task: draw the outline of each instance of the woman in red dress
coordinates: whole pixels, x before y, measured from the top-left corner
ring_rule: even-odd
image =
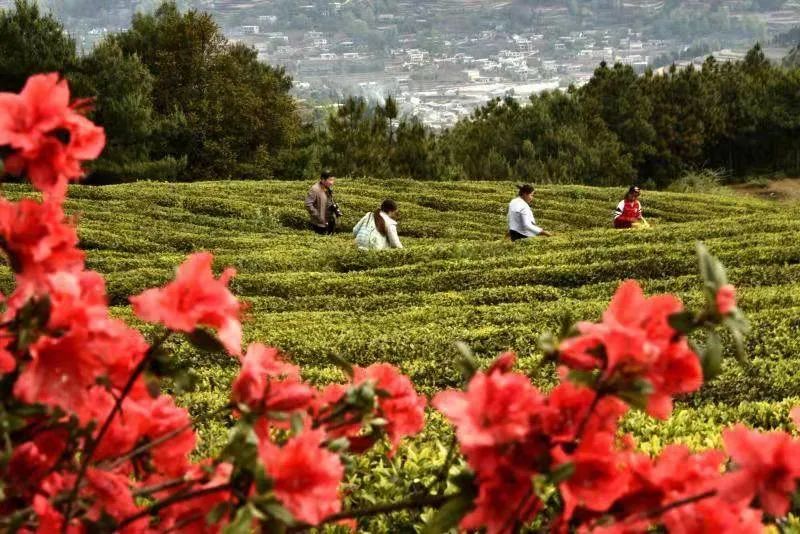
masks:
[[[614,212],[614,218],[613,223],[614,227],[619,229],[630,228],[636,223],[644,221],[642,214],[642,210],[641,205],[638,199],[641,193],[640,187],[635,186],[631,186],[625,196],[624,200],[620,201]]]

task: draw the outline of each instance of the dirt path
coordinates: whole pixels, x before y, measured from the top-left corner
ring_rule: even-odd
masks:
[[[779,200],[796,201],[800,200],[800,178],[785,178],[787,179],[773,180],[769,181],[765,186],[761,186],[752,184],[742,184],[730,186],[732,189],[740,193],[753,195],[762,198],[774,200]]]

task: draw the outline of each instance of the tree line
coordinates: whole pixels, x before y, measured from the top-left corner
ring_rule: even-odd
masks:
[[[381,105],[367,111],[362,101],[348,100],[328,122],[328,137],[337,144],[334,161],[350,172],[369,169],[364,173],[385,177],[405,175],[417,178],[508,179],[546,182],[615,185],[637,182],[664,187],[688,172],[706,168],[723,170],[732,177],[771,173],[800,173],[800,69],[772,65],[757,44],[741,62],[719,62],[710,56],[700,68],[670,68],[662,74],[649,73],[639,77],[630,66],[601,64],[585,86],[532,95],[524,104],[510,98],[492,100],[439,136],[416,134],[404,137],[414,120],[402,121],[393,129]]]
[[[88,55],[78,55],[74,40],[64,32],[63,26],[49,14],[42,14],[34,1],[16,0],[14,9],[0,12],[0,91],[19,91],[31,73],[59,71],[68,79],[76,95],[94,99],[91,119],[106,128],[108,143],[103,156],[91,169],[90,182],[104,183],[138,179],[168,179],[267,178],[281,173],[302,131],[297,102],[289,94],[292,82],[283,70],[259,62],[254,49],[227,41],[210,14],[192,10],[181,14],[175,2],[165,2],[151,14],[135,14],[129,29],[106,37]]]
[[[129,29],[106,37],[89,53],[81,56],[59,22],[27,0],[16,0],[14,10],[0,12],[0,91],[18,91],[31,73],[51,71],[64,72],[78,96],[94,98],[93,120],[107,129],[108,145],[102,157],[91,167],[90,183],[112,183],[140,179],[183,180],[238,179],[307,179],[326,166],[340,175],[363,175],[384,178],[530,180],[545,182],[617,185],[635,182],[664,187],[687,172],[705,168],[722,169],[730,176],[800,172],[800,67],[770,64],[757,44],[741,62],[721,63],[709,57],[701,68],[669,69],[666,73],[638,75],[629,66],[601,64],[585,86],[533,95],[524,103],[510,98],[491,100],[448,130],[435,135],[416,118],[402,115],[393,97],[379,104],[348,97],[319,125],[305,119],[301,105],[290,94],[292,80],[283,70],[259,62],[254,49],[227,41],[210,15],[192,10],[181,13],[174,2],[166,2],[151,14],[136,14]]]

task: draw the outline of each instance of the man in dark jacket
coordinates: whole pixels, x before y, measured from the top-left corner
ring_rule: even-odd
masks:
[[[333,198],[333,193],[332,189],[335,182],[335,178],[330,171],[325,171],[321,173],[320,180],[311,187],[305,201],[305,206],[310,216],[311,226],[314,232],[323,235],[328,235],[333,234],[336,224],[336,218],[341,216],[341,213]]]

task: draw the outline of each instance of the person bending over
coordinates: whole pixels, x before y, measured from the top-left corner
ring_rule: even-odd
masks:
[[[403,248],[397,232],[397,224],[394,219],[398,210],[396,202],[391,199],[385,199],[378,210],[366,213],[353,229],[357,247],[362,250],[381,250],[389,248]]]
[[[507,216],[508,222],[508,232],[512,241],[515,241],[535,236],[541,236],[548,237],[552,235],[550,232],[546,231],[537,225],[530,205],[533,199],[534,193],[534,189],[532,185],[528,184],[519,185],[519,191],[518,196],[509,203]]]

